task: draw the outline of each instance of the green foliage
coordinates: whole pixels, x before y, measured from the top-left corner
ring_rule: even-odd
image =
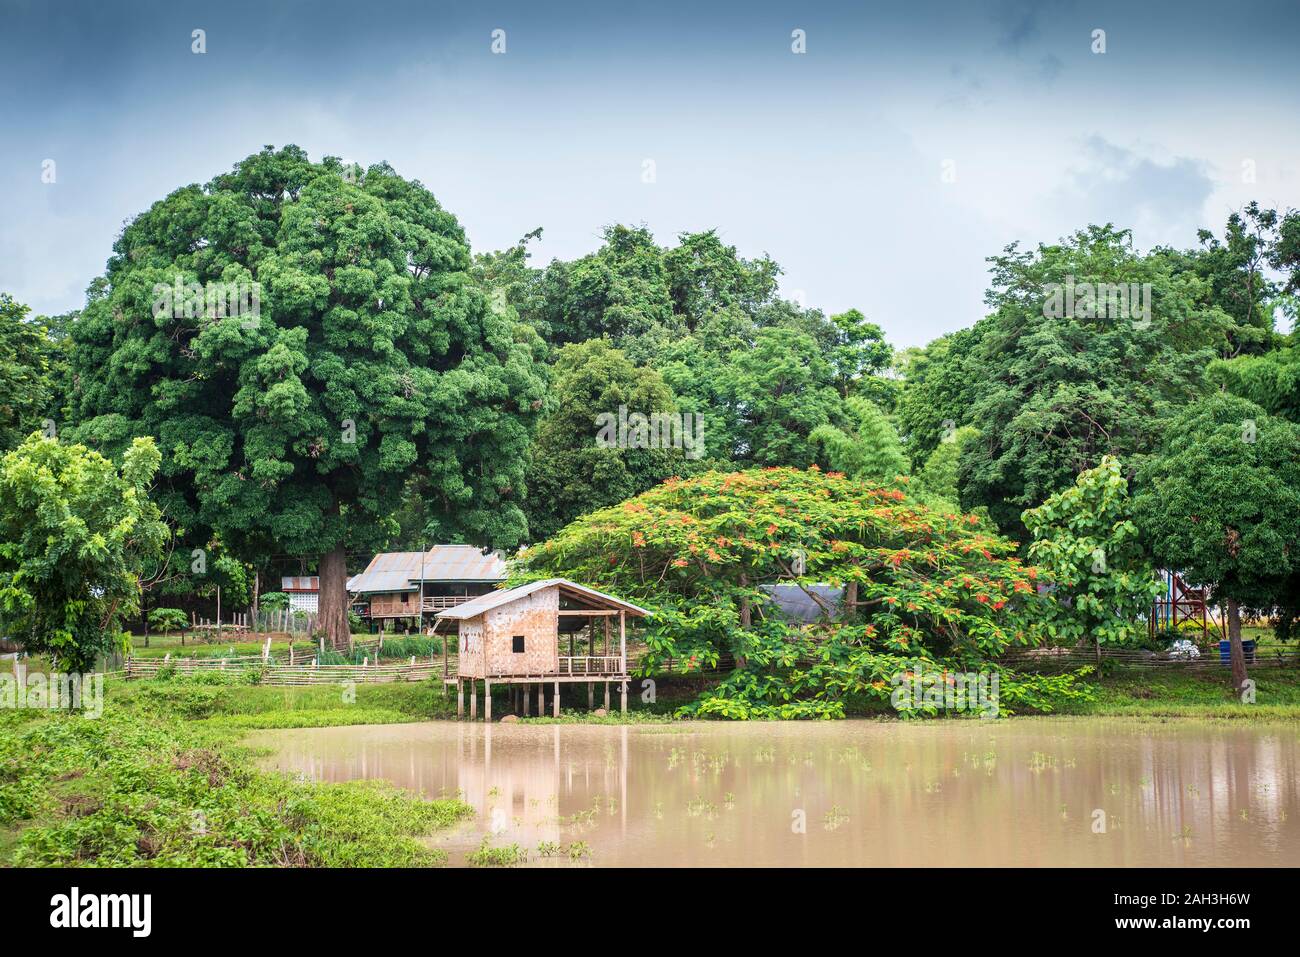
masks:
[[[959,470],[960,459],[963,449],[977,438],[979,432],[970,426],[945,432],[937,445],[908,483],[907,491],[910,496],[933,507],[954,511],[960,511]]]
[[[846,410],[853,423],[849,432],[828,424],[820,425],[812,431],[810,439],[824,447],[827,461],[833,470],[844,473],[854,478],[868,479],[881,484],[892,484],[908,472],[908,462],[894,427],[876,404],[868,399],[855,396],[846,400]]]
[[[1055,245],[1028,252],[1011,245],[1004,255],[992,258],[992,287],[986,297],[992,312],[975,326],[966,352],[949,352],[945,361],[955,366],[939,380],[964,385],[942,403],[956,425],[970,424],[980,430],[980,440],[967,446],[961,461],[962,504],[967,508],[985,505],[1002,532],[1023,540],[1020,513],[1073,484],[1076,476],[1111,454],[1130,461],[1158,444],[1162,419],[1203,390],[1204,366],[1225,350],[1236,327],[1230,316],[1209,302],[1205,282],[1163,254],[1137,255],[1127,232],[1094,225]],[[1083,292],[1102,283],[1140,291],[1125,317],[1108,296],[1093,302]],[[1070,281],[1080,291],[1071,310],[1061,291]],[[1139,307],[1143,285],[1150,285],[1149,316]]]
[[[17,302],[8,294],[0,292],[0,452],[15,448],[27,434],[41,427],[42,417],[53,414],[56,397],[56,367],[61,360],[43,325],[27,318],[28,307]]]
[[[1224,361],[1220,360],[1211,365],[1208,373],[1211,380],[1226,390],[1261,407],[1268,413],[1281,416],[1292,422],[1300,423],[1300,351],[1293,347],[1284,347],[1262,355],[1247,355]]]
[[[534,539],[548,536],[584,512],[629,498],[676,474],[681,474],[691,465],[680,448],[618,448],[618,418],[622,407],[629,416],[676,411],[676,399],[657,371],[634,366],[624,354],[600,339],[565,346],[557,353],[547,411],[538,426],[528,476],[529,497],[528,510],[530,533]],[[600,416],[614,417],[613,436],[603,435],[597,423]],[[614,440],[598,446],[597,437]]]
[[[166,867],[297,866],[371,867],[376,866],[427,866],[445,863],[445,852],[428,848],[419,837],[463,819],[472,809],[458,800],[423,802],[383,783],[311,784],[254,769],[245,756],[217,735],[171,720],[157,720],[109,706],[98,721],[60,714],[42,717],[0,736],[0,828],[24,824],[12,862],[20,866],[155,866]]]
[[[1081,473],[1073,486],[1048,498],[1040,507],[1025,511],[1023,521],[1034,538],[1027,553],[1054,587],[1054,601],[1046,610],[1045,630],[1053,642],[1071,645],[1083,640],[1116,646],[1145,638],[1146,626],[1139,618],[1148,612],[1161,586],[1139,540],[1138,528],[1132,520],[1127,481],[1115,456],[1104,456],[1099,467]]]
[[[528,863],[528,851],[519,845],[514,843],[497,847],[490,846],[489,838],[485,836],[477,849],[469,853],[466,858],[467,863],[472,867],[508,867]]]
[[[1215,395],[1188,406],[1169,426],[1160,453],[1147,462],[1139,476],[1139,492],[1134,501],[1134,514],[1155,558],[1163,566],[1181,570],[1190,582],[1212,585],[1215,598],[1232,600],[1248,607],[1269,608],[1288,592],[1288,582],[1300,569],[1300,441],[1300,427],[1268,414],[1257,405],[1234,396]]]
[[[150,628],[157,632],[182,631],[187,630],[190,624],[190,619],[180,608],[160,607],[151,610],[148,615],[148,620]]]
[[[271,611],[281,611],[289,607],[290,598],[287,593],[279,592],[267,592],[259,595],[259,606],[262,610]]]
[[[157,508],[149,499],[149,485],[158,468],[159,453],[151,439],[136,439],[125,453],[120,470],[99,453],[34,434],[0,460],[0,630],[22,643],[27,652],[55,657],[63,670],[84,671],[92,667],[97,656],[123,644],[122,620],[138,611],[140,599],[139,572],[146,559],[159,554],[168,533]]]
[[[1036,571],[1019,563],[1012,543],[972,528],[973,517],[937,512],[904,499],[902,492],[815,470],[768,469],[669,481],[631,501],[587,515],[523,556],[521,577],[567,576],[633,600],[654,611],[643,630],[648,671],[673,658],[690,670],[715,666],[724,651],[745,662],[712,699],[743,699],[743,703],[699,705],[729,716],[841,716],[846,701],[879,696],[892,676],[917,657],[979,660],[1036,640]],[[759,585],[782,582],[854,586],[858,602],[838,624],[808,632],[784,622]],[[752,627],[742,627],[745,607],[753,609]]]
[[[935,340],[922,349],[910,351],[901,357],[904,385],[897,404],[900,431],[906,439],[913,466],[918,468],[965,419],[980,383],[974,372],[974,347],[979,338],[976,329],[964,329]]]
[[[462,227],[420,183],[403,179],[384,163],[357,177],[332,157],[313,164],[299,147],[257,152],[205,185],[180,188],[131,221],[117,241],[105,276],[73,328],[77,434],[116,453],[134,435],[155,435],[163,456],[159,493],[169,516],[201,542],[214,529],[235,555],[280,552],[338,556],[321,567],[322,589],[342,585],[344,550],[370,551],[384,543],[406,482],[423,478],[430,490],[426,533],[434,540],[464,539],[510,548],[524,539],[523,488],[529,428],[544,393],[536,363],[541,344],[496,309],[469,273],[471,262]],[[185,288],[216,291],[259,283],[260,310],[233,315],[214,306],[195,310]],[[324,619],[330,629],[346,630],[341,607]]]
[[[662,374],[682,411],[704,416],[708,456],[716,463],[807,466],[817,452],[808,437],[821,424],[844,424],[839,399],[859,394],[891,409],[897,381],[878,375],[888,367],[893,353],[879,328],[854,309],[831,317],[776,297],[777,265],[769,259],[745,260],[712,231],[681,235],[675,247],[659,247],[645,227],[612,226],[598,251],[572,262],[554,262],[544,270],[531,270],[526,266],[528,237],[508,251],[478,258],[476,269],[509,307],[553,345],[606,339],[633,363]],[[545,521],[531,530],[554,530]]]

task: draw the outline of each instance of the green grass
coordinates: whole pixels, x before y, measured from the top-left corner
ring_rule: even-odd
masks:
[[[1255,704],[1245,704],[1238,700],[1229,685],[1228,669],[1184,670],[1176,667],[1142,668],[1110,663],[1088,681],[1096,689],[1096,700],[1063,707],[1059,713],[1107,716],[1130,716],[1216,718],[1243,720],[1273,720],[1279,718],[1300,718],[1300,670],[1288,667],[1266,667],[1248,668],[1249,675],[1257,683]]]
[[[215,727],[246,729],[308,727],[421,721],[454,716],[455,698],[445,695],[441,684],[432,681],[295,687],[275,687],[249,684],[246,676],[237,672],[210,672],[165,680],[131,681],[112,680],[106,684],[106,699],[123,707],[148,713],[158,718],[177,717],[202,720]]]
[[[231,731],[203,721],[186,721],[157,713],[152,703],[109,695],[102,718],[91,720],[67,712],[0,711],[0,864],[23,866],[432,866],[446,863],[446,853],[427,846],[420,838],[473,813],[459,800],[422,801],[388,785],[369,783],[320,784],[297,781],[284,774],[255,769]]]

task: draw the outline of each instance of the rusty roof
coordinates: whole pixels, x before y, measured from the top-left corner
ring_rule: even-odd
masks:
[[[427,551],[380,553],[373,558],[365,571],[349,579],[347,588],[350,593],[395,592],[411,590],[422,577],[424,581],[480,582],[500,582],[506,579],[505,561],[496,553],[485,553],[476,546],[462,545],[435,545]]]
[[[460,620],[476,617],[494,608],[523,598],[532,593],[551,586],[556,586],[573,591],[579,596],[601,604],[609,605],[639,616],[650,616],[650,611],[612,596],[565,579],[552,578],[539,580],[510,589],[494,591],[437,613],[437,617]]]

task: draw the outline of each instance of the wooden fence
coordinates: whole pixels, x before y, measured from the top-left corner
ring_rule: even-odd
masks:
[[[258,684],[286,686],[346,683],[377,683],[425,681],[442,677],[443,662],[412,659],[408,662],[354,665],[319,665],[313,660],[303,664],[289,664],[281,658],[266,660],[256,656],[233,658],[127,658],[123,675],[128,679],[144,679],[157,677],[162,671],[189,674],[220,672],[252,672],[258,676]]]
[[[1200,649],[1200,656],[1196,658],[1177,657],[1170,654],[1128,649],[1101,649],[1100,653],[1094,648],[1043,648],[1012,651],[999,658],[999,663],[1015,669],[1031,671],[1069,670],[1083,666],[1111,662],[1143,668],[1205,670],[1228,669],[1229,663],[1221,660],[1217,646],[1208,650]],[[1248,668],[1271,667],[1300,667],[1300,649],[1257,649],[1253,656],[1247,656],[1246,663]]]

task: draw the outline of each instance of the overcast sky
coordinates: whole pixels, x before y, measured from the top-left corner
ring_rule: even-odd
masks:
[[[1220,231],[1227,214],[1252,198],[1276,207],[1300,206],[1300,2],[1102,2],[874,3],[734,2],[556,3],[314,2],[122,3],[0,0],[0,287],[42,314],[77,308],[124,222],[179,186],[208,179],[266,144],[296,143],[317,159],[328,153],[365,164],[382,160],[423,183],[463,222],[475,251],[506,247],[537,225],[545,230],[534,264],[591,252],[604,224],[645,222],[664,244],[680,232],[715,227],[747,257],[767,252],[783,266],[783,292],[830,311],[859,307],[899,346],[920,344],[980,318],[989,257],[1010,242],[1049,242],[1092,221],[1132,227],[1138,245],[1192,245],[1201,225]],[[206,54],[191,52],[195,29],[206,31]],[[806,31],[806,54],[791,52],[795,29]],[[505,54],[490,49],[495,29],[505,30]],[[1105,54],[1091,52],[1097,29],[1105,30]],[[42,181],[52,159],[55,182]]]

